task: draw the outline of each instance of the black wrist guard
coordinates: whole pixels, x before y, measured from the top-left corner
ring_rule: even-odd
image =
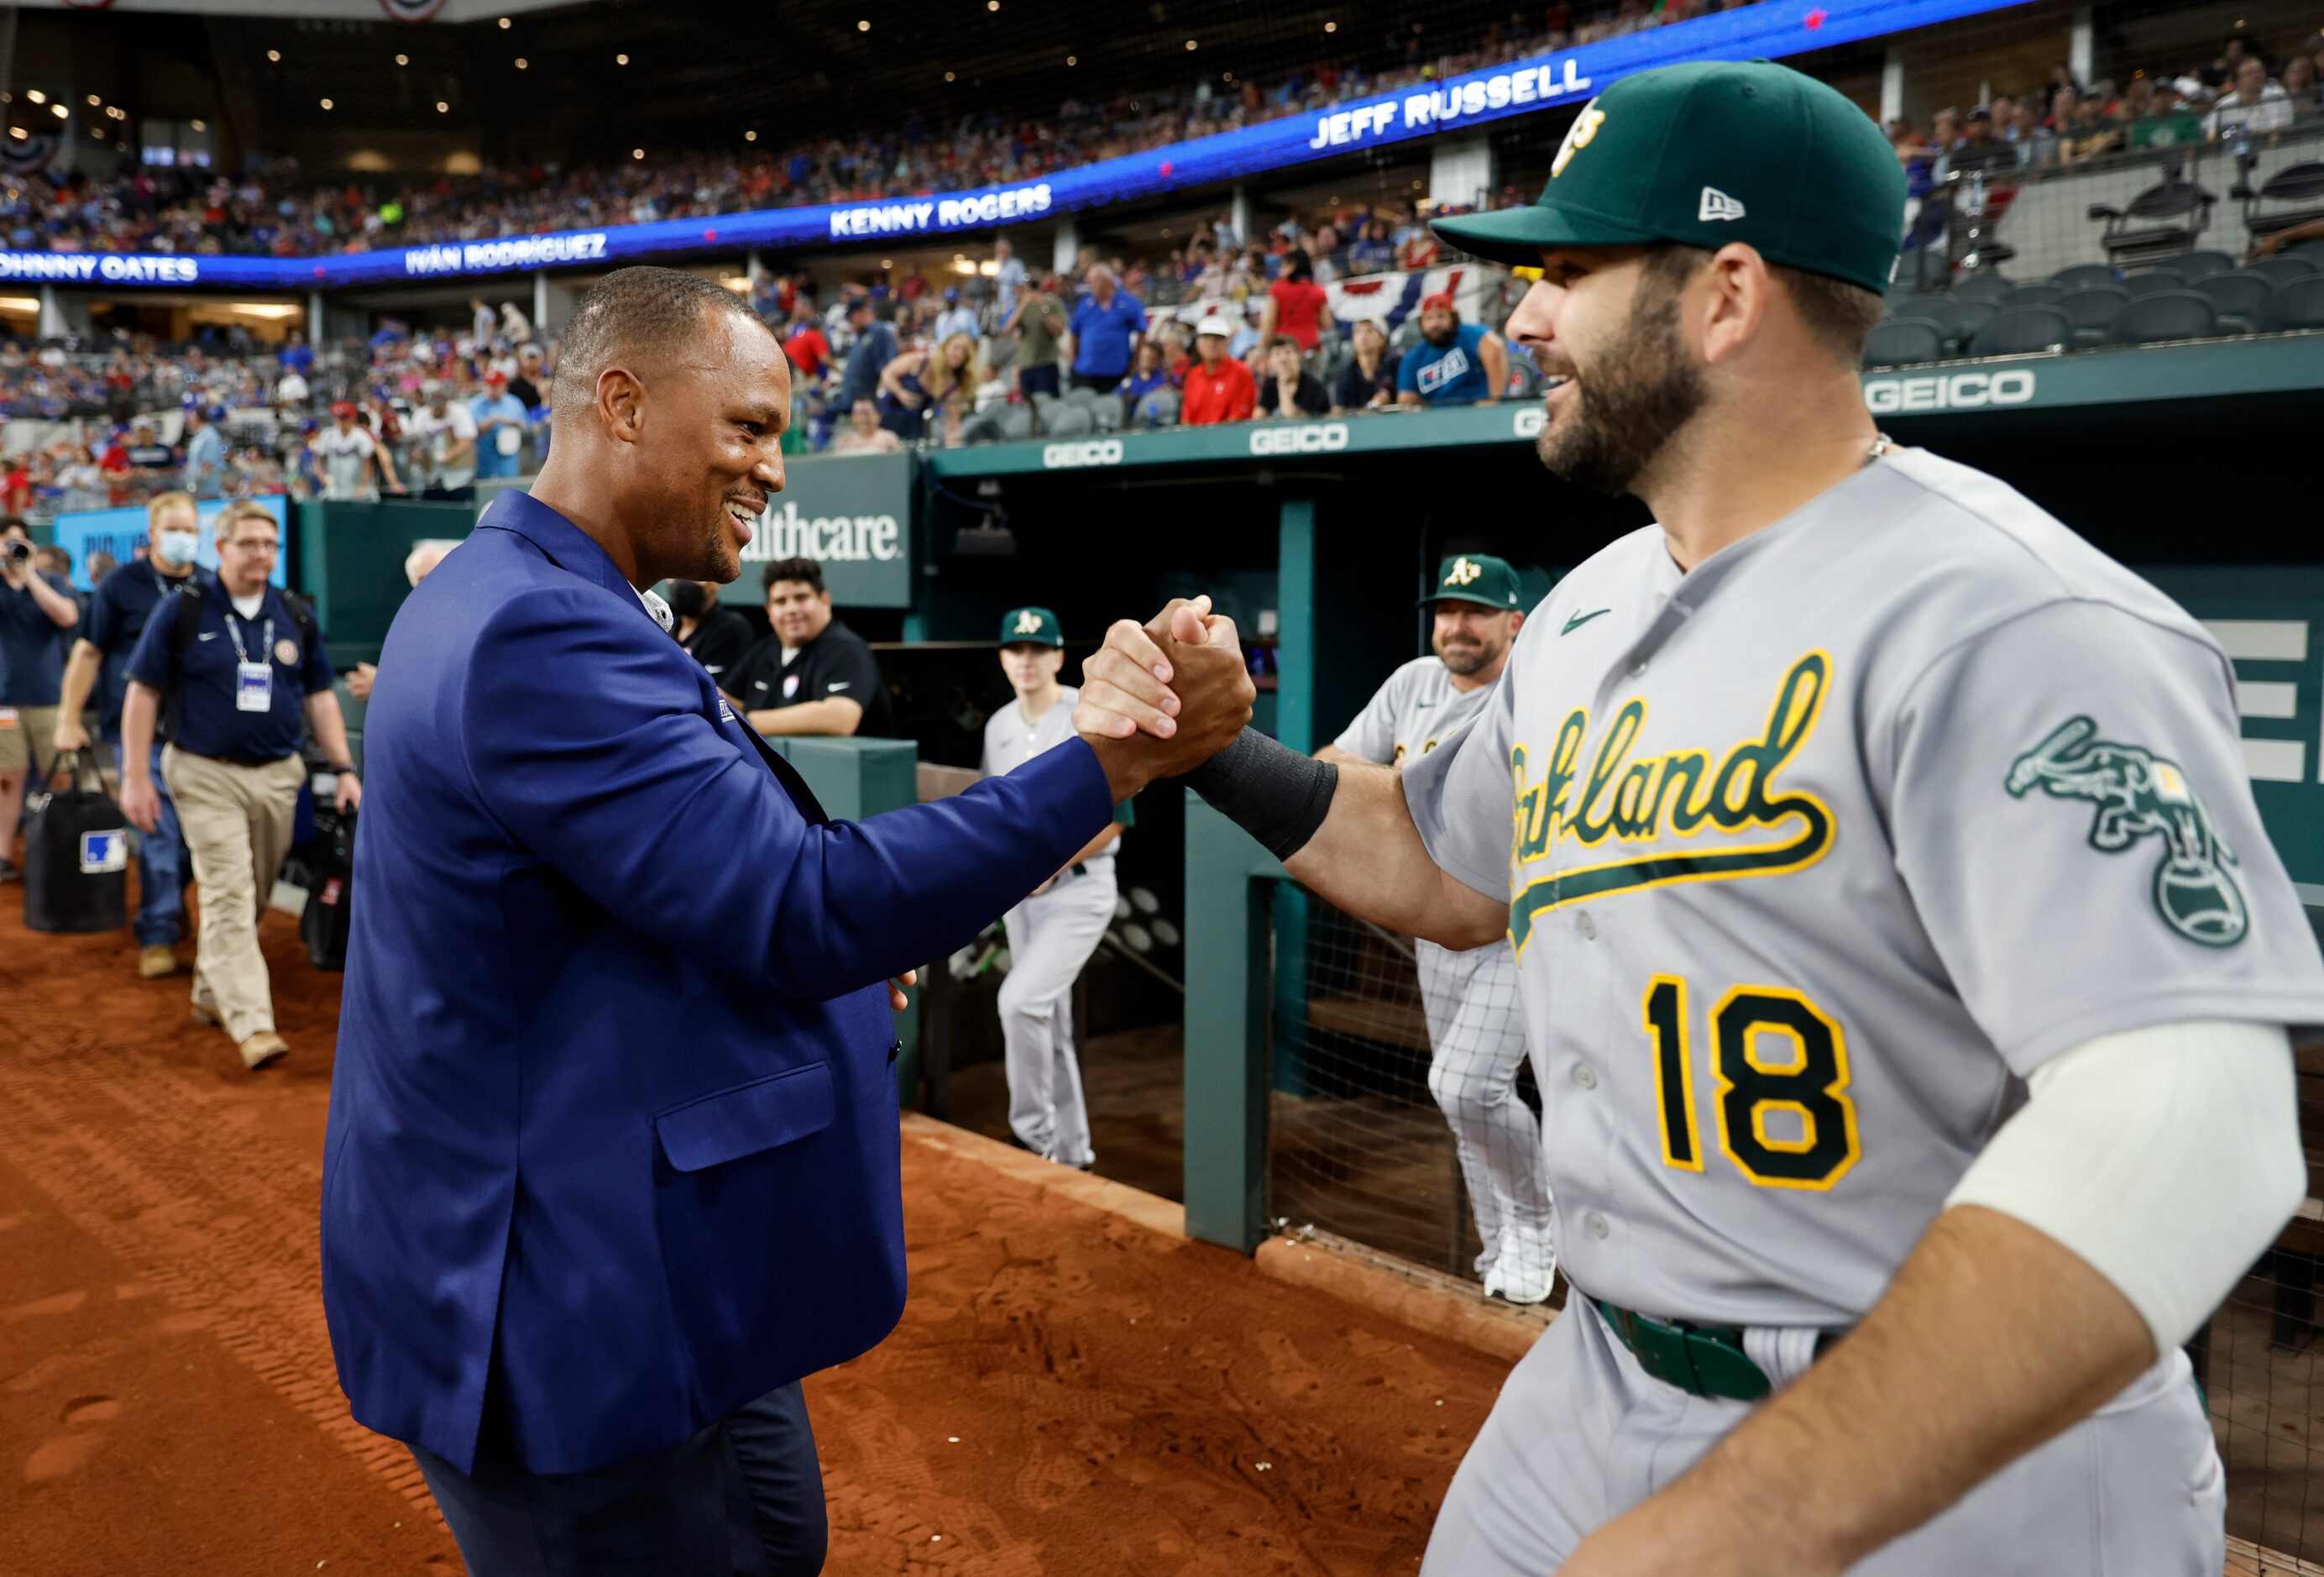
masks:
[[[1287,861],[1307,844],[1326,819],[1336,788],[1338,767],[1301,754],[1249,726],[1224,750],[1187,774],[1181,780],[1247,832],[1278,859]]]

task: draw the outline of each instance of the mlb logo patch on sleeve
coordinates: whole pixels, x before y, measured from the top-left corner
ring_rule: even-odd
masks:
[[[115,830],[83,833],[80,841],[79,870],[85,874],[115,873],[125,870],[128,858],[128,844],[124,830]]]

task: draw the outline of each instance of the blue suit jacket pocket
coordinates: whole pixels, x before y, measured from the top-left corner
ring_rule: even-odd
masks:
[[[654,1121],[661,1148],[669,1165],[678,1172],[696,1172],[794,1141],[827,1128],[835,1119],[835,1102],[831,1070],[826,1063],[817,1062],[706,1095],[656,1114]]]

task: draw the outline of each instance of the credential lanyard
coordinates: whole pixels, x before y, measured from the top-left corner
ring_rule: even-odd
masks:
[[[272,622],[271,616],[265,621],[260,660],[254,662],[250,658],[238,623],[239,614],[229,605],[226,621],[226,629],[237,653],[236,710],[244,712],[268,712],[272,710]]]

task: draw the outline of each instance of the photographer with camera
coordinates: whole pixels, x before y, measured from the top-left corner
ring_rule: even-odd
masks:
[[[60,632],[79,623],[79,608],[69,582],[35,568],[29,529],[21,518],[0,519],[0,881],[14,880],[19,873],[11,858],[29,770],[42,766],[42,757],[33,739],[46,740],[53,734],[60,694],[65,643]]]

